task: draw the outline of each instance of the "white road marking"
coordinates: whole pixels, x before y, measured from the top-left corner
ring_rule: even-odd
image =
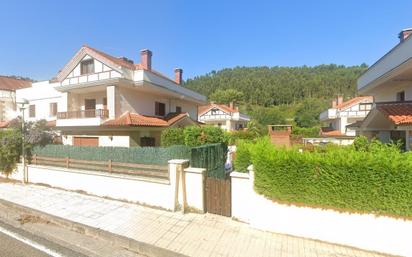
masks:
[[[5,229],[4,228],[0,226],[0,232],[19,241],[32,247],[38,250],[54,257],[65,257],[59,253],[47,248],[47,247],[44,246],[33,241],[22,236],[18,234]]]

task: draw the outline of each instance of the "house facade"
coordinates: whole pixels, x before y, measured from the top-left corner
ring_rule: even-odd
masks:
[[[192,125],[197,124],[197,108],[206,102],[206,97],[181,86],[183,69],[175,69],[175,79],[173,80],[152,69],[152,51],[145,49],[140,52],[140,63],[136,64],[130,59],[123,57],[114,57],[88,46],[83,46],[57,75],[53,80],[34,83],[30,89],[17,90],[17,97],[29,100],[30,104],[25,113],[28,120],[47,119],[61,133],[63,143],[69,145],[94,146],[160,146],[160,132],[168,127]]]
[[[365,94],[373,96],[375,102],[372,109],[359,128],[360,133],[370,138],[377,138],[383,142],[402,141],[407,150],[411,150],[412,136],[412,37],[408,36],[412,34],[412,29],[404,29],[399,34],[400,42],[367,70],[358,80],[358,90],[360,94]]]
[[[199,107],[198,112],[198,121],[204,124],[219,127],[227,131],[234,131],[243,129],[247,127],[247,124],[250,120],[249,116],[238,111],[240,110],[231,103],[228,105],[211,103],[211,104]]]
[[[350,137],[354,138],[356,135],[356,127],[359,122],[363,121],[369,112],[372,108],[373,102],[373,97],[369,96],[361,96],[350,99],[346,101],[343,101],[343,96],[339,96],[332,101],[331,107],[321,113],[319,117],[321,122],[327,126],[321,127],[321,136],[326,137]]]
[[[16,105],[16,90],[19,89],[26,88],[31,86],[32,82],[27,80],[10,77],[4,76],[0,76],[0,128],[6,128],[11,120],[16,117],[18,111]]]

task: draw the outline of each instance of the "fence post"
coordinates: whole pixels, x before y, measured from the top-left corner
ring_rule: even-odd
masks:
[[[69,168],[69,157],[66,157],[66,168]]]
[[[113,160],[109,159],[108,164],[108,170],[110,174],[112,171],[112,161]]]

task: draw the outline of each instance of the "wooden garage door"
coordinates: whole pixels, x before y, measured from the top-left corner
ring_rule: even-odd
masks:
[[[75,146],[98,146],[98,137],[74,137],[73,144]]]

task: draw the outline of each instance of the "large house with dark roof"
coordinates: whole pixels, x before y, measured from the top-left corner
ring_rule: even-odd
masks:
[[[367,94],[373,96],[375,102],[372,109],[359,128],[360,132],[370,138],[377,138],[384,142],[388,142],[400,140],[404,143],[405,149],[410,150],[412,147],[412,36],[412,28],[403,30],[399,34],[400,42],[393,48],[369,68],[358,80],[358,90],[360,94]]]
[[[16,78],[14,77],[0,76],[0,128],[4,128],[8,126],[10,121],[11,120],[16,117],[17,110],[16,107],[16,90],[30,87],[32,83],[31,81],[24,79]]]
[[[46,119],[56,130],[61,132],[63,143],[68,145],[91,146],[159,146],[161,131],[169,127],[179,127],[197,124],[198,106],[206,104],[206,97],[182,86],[182,69],[175,69],[175,78],[171,79],[152,68],[152,51],[145,49],[140,52],[140,63],[136,64],[130,59],[123,57],[115,57],[85,45],[74,55],[53,80],[33,83],[33,87],[16,91],[19,99],[28,99],[30,103],[25,113],[28,120]]]

